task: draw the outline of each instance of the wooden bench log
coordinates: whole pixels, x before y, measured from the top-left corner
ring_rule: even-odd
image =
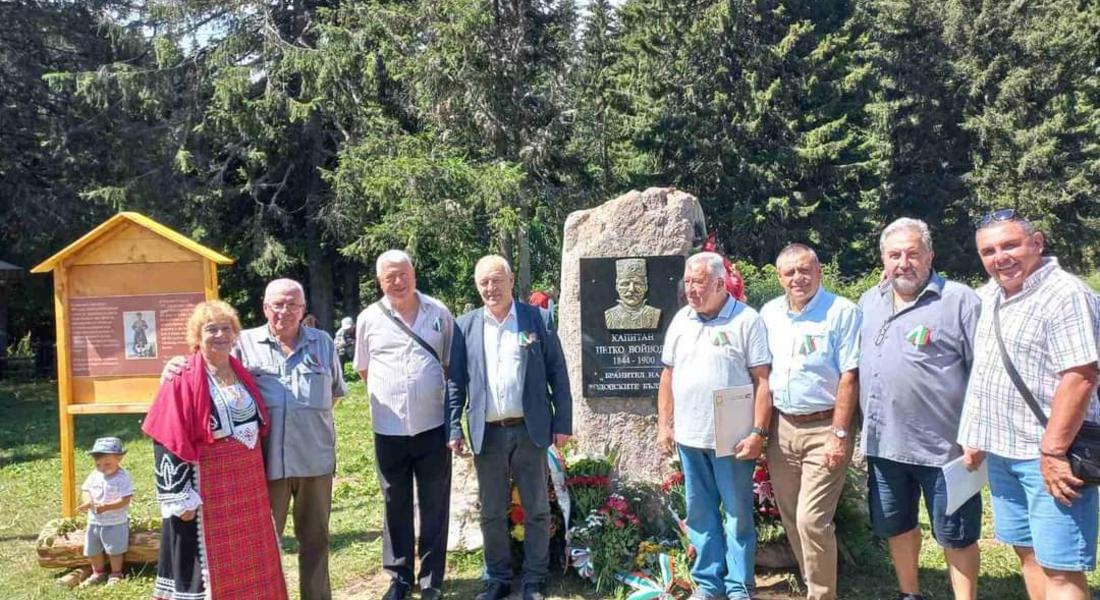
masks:
[[[42,568],[76,568],[88,565],[88,558],[83,555],[85,532],[82,528],[74,531],[39,536],[37,547],[38,563]],[[129,549],[123,558],[127,564],[153,564],[158,563],[160,532],[150,531],[131,532]]]

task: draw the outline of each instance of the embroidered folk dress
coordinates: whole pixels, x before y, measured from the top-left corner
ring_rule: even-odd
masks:
[[[287,597],[277,538],[271,514],[259,437],[266,432],[266,412],[254,383],[236,360],[231,359],[240,383],[222,388],[207,374],[200,358],[190,360],[181,375],[163,386],[143,429],[153,437],[157,499],[161,506],[162,534],[153,598],[168,600],[233,599],[264,599],[281,600]],[[185,522],[178,516],[193,509],[197,517]]]

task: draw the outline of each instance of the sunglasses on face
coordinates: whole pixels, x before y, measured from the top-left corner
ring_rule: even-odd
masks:
[[[1004,208],[993,211],[982,216],[974,221],[974,225],[976,230],[982,229],[997,223],[1012,221],[1017,220],[1022,220],[1023,216],[1018,213],[1015,209],[1009,208]]]

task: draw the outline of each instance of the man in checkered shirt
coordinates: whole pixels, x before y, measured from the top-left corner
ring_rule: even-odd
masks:
[[[1044,236],[1012,209],[993,212],[979,220],[976,235],[977,248],[991,281],[978,291],[983,303],[976,334],[975,355],[958,440],[976,465],[982,458],[972,450],[985,451],[988,462],[996,535],[1002,541],[1012,545],[1020,558],[1027,590],[1031,599],[1085,599],[1089,596],[1086,572],[1095,568],[1098,527],[1098,493],[1096,487],[1082,488],[1082,482],[1073,476],[1065,454],[1084,419],[1100,419],[1096,396],[1100,300],[1082,281],[1060,269],[1056,258],[1043,256]],[[1050,421],[1045,430],[1033,414],[1005,370],[993,325],[998,313],[1007,354]]]

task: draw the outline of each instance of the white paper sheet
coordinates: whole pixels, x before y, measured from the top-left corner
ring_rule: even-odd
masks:
[[[946,464],[942,469],[945,480],[947,493],[947,503],[945,511],[947,515],[951,515],[976,494],[988,483],[988,473],[987,462],[983,460],[979,468],[973,471],[968,470],[963,462],[963,457],[961,456]]]
[[[750,433],[754,423],[754,388],[751,384],[715,390],[714,395],[714,424],[716,448],[715,453],[718,457],[734,455],[733,447]]]

